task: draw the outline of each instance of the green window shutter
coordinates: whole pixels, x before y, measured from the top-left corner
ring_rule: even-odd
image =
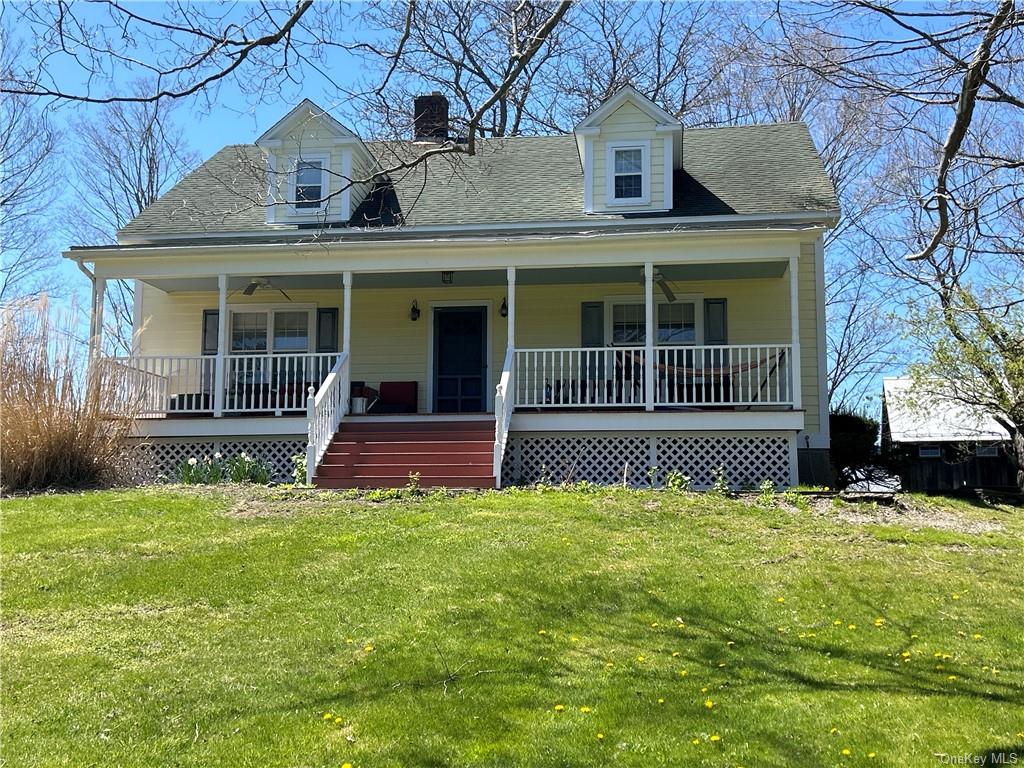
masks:
[[[604,304],[600,302],[582,302],[581,307],[581,347],[603,347],[605,342],[604,335]]]
[[[706,299],[704,303],[704,344],[711,345],[723,345],[728,344],[727,323],[727,300],[722,298]]]
[[[202,337],[202,355],[216,355],[218,350],[219,318],[219,310],[203,310]]]
[[[317,323],[316,352],[338,352],[338,308],[322,308],[317,310]]]

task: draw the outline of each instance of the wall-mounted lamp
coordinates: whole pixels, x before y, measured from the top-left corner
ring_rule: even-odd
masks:
[[[419,319],[421,313],[416,300],[414,299],[411,306],[409,314],[410,320],[415,321]]]
[[[500,306],[500,313],[501,317],[506,318],[508,317],[508,309],[507,298],[503,298],[502,302]]]

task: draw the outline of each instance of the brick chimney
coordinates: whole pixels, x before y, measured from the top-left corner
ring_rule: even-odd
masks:
[[[448,140],[449,110],[449,100],[438,91],[434,91],[429,95],[422,95],[414,98],[414,114],[415,140],[440,143]]]

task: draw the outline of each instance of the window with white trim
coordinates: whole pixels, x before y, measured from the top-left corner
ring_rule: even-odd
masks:
[[[647,205],[650,201],[650,141],[636,141],[630,142],[607,142],[607,205]]]
[[[656,345],[683,346],[700,344],[703,330],[701,321],[702,313],[698,311],[703,306],[703,299],[695,297],[687,299],[678,299],[674,302],[656,301],[655,306]],[[640,345],[646,342],[645,306],[642,300],[613,299],[608,301],[610,321],[609,342],[612,346],[625,345]]]
[[[319,209],[323,207],[324,189],[324,162],[318,159],[313,160],[300,160],[296,162],[294,189],[294,204],[296,209]]]
[[[311,351],[311,329],[313,325],[314,310],[307,308],[296,309],[290,308],[263,308],[254,310],[232,310],[230,328],[231,334],[231,352],[237,354],[265,353],[269,350],[275,353],[290,353]]]

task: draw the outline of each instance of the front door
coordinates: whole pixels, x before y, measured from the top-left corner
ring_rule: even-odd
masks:
[[[444,307],[434,309],[434,411],[441,413],[480,413],[486,410],[485,384],[487,371],[486,358],[486,307]]]

